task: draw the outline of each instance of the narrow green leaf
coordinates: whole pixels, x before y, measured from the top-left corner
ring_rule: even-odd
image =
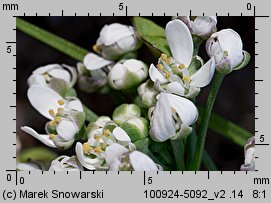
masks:
[[[155,49],[162,53],[164,53],[169,56],[171,56],[171,53],[169,48],[168,43],[165,36],[165,29],[160,26],[156,24],[150,20],[140,17],[134,17],[133,19],[133,23],[135,27],[139,38],[143,40],[142,41],[148,45],[150,45]]]
[[[212,113],[209,124],[209,129],[210,129],[217,133],[229,139],[235,143],[243,147],[248,139],[253,136],[252,133],[242,128],[230,121],[222,117],[215,113]],[[200,123],[202,118],[203,108],[201,107],[199,107],[199,111],[200,111],[198,122]]]
[[[43,147],[35,147],[33,148],[27,149],[25,150],[19,155],[18,160],[20,162],[36,161],[40,161],[45,162],[51,161],[57,157],[57,154]]]
[[[79,61],[83,61],[84,56],[89,52],[89,51],[78,46],[58,36],[47,31],[36,26],[17,17],[16,20],[16,25],[17,29],[34,38],[67,55]]]

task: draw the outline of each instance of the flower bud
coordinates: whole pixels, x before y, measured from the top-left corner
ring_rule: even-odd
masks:
[[[199,16],[195,18],[192,21],[191,17],[187,16],[183,16],[179,18],[187,25],[187,26],[192,34],[195,35],[199,36],[204,39],[207,39],[212,33],[216,32],[217,28],[216,29],[217,19],[215,16]]]
[[[79,75],[78,80],[78,85],[80,89],[81,90],[88,93],[92,93],[96,91],[100,88],[107,84],[107,74],[101,69],[91,70],[93,71],[88,70],[82,63],[78,63],[77,66],[78,71]]]
[[[114,65],[110,71],[108,77],[109,85],[114,89],[119,90],[123,90],[130,89],[130,88],[138,86],[141,82],[147,78],[148,74],[148,69],[146,65],[146,64],[141,61],[133,59],[128,59],[130,60],[123,60]]]
[[[141,111],[139,107],[137,105],[133,104],[123,104],[119,106],[114,110],[112,117],[114,122],[115,122],[119,125],[123,124],[126,121],[132,118],[136,117],[140,117],[141,113]]]
[[[102,29],[100,33],[100,35],[96,43],[93,48],[95,52],[96,52],[106,59],[114,60],[118,59],[125,54],[129,52],[137,50],[141,45],[143,43],[137,39],[135,31],[133,27],[131,26],[123,25],[118,23],[114,23],[109,25],[105,25]]]
[[[255,138],[254,136],[250,138],[247,142],[244,148],[245,162],[241,167],[240,170],[243,171],[254,171],[255,169]]]
[[[139,117],[134,117],[130,119],[129,119],[123,123],[120,127],[128,134],[131,139],[132,142],[135,142],[148,136],[148,126],[149,128],[148,122],[145,118]]]
[[[29,86],[34,85],[38,85],[47,86],[51,88],[59,93],[63,95],[67,89],[73,87],[76,82],[77,78],[77,73],[75,69],[75,68],[69,66],[64,64],[63,65],[55,64],[51,64],[44,66],[40,67],[33,71],[32,75],[28,78],[28,82],[27,80]]]
[[[156,89],[152,86],[154,85],[150,80],[146,82],[141,84],[138,88],[137,90],[139,95],[141,97],[142,105],[143,103],[144,107],[149,108],[153,106],[155,104],[156,100],[156,96],[157,96],[159,92],[155,90]]]
[[[243,50],[242,51],[243,46],[241,38],[238,33],[231,29],[225,29],[211,35],[211,37],[207,40],[206,45],[206,50],[208,54],[210,57],[214,57],[217,71],[226,74],[232,71],[233,70],[243,61],[244,57]]]

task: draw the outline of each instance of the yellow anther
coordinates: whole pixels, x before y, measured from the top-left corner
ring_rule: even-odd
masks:
[[[57,101],[59,105],[64,105],[64,101],[63,100],[59,100]]]
[[[169,65],[171,64],[171,58],[168,58],[164,61]]]
[[[184,64],[180,64],[179,67],[180,69],[184,69],[185,67],[185,65]]]
[[[189,83],[191,80],[189,76],[183,76],[183,81],[187,83]]]
[[[102,133],[104,136],[108,136],[110,134],[110,130],[108,129],[104,129]]]
[[[55,122],[60,123],[61,119],[60,117],[55,117]]]
[[[94,138],[97,142],[100,138],[100,136],[96,134],[94,134]]]
[[[55,113],[53,109],[51,109],[50,108],[49,113],[51,116],[55,116]]]
[[[170,75],[170,72],[167,71],[165,74],[166,79],[169,79]]]
[[[228,56],[228,51],[225,50],[224,52],[224,56]]]
[[[95,147],[94,150],[96,153],[101,153],[103,150],[102,151],[101,147]]]
[[[57,109],[58,113],[61,113],[64,109],[60,107]]]
[[[158,70],[162,70],[163,69],[163,65],[161,64],[157,64],[156,66]]]
[[[90,144],[86,142],[86,143],[83,144],[83,150],[84,154],[88,154],[94,149],[89,145]]]
[[[56,135],[54,134],[50,134],[49,137],[51,140],[55,139]]]
[[[96,45],[92,45],[94,46],[92,47],[95,52],[98,53],[101,51],[99,47],[95,44]]]
[[[50,80],[50,76],[46,73],[44,73],[43,75],[45,79],[45,80],[49,81]]]
[[[164,61],[168,60],[167,59],[167,55],[165,54],[161,54],[161,59]]]
[[[55,121],[53,120],[49,122],[50,127],[51,126],[54,126],[55,125]]]
[[[172,112],[175,113],[176,113],[176,109],[172,107],[171,108]]]

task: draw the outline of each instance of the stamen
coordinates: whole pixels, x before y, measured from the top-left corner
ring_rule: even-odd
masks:
[[[100,136],[96,134],[94,134],[94,138],[97,142],[100,138]]]
[[[187,83],[189,83],[191,80],[189,76],[185,76],[184,74],[183,79],[183,81]]]
[[[65,109],[60,107],[57,109],[58,113],[60,113]]]
[[[173,58],[168,58],[164,61],[169,65],[171,64],[171,59]]]
[[[170,72],[167,71],[165,74],[166,79],[169,79],[170,77]]]
[[[101,153],[103,150],[102,151],[101,147],[95,147],[94,150],[96,153]]]
[[[167,59],[167,55],[165,54],[161,54],[161,59],[164,61],[168,60]]]
[[[157,64],[156,66],[158,70],[163,70],[163,65],[161,64]]]
[[[50,134],[49,137],[51,140],[55,139],[56,135],[54,134]]]
[[[50,108],[49,113],[51,116],[55,116],[55,113],[53,109],[51,109]]]
[[[83,150],[84,154],[89,154],[93,149],[89,144],[88,142],[87,142],[83,144]]]
[[[108,136],[110,134],[110,130],[108,129],[104,129],[102,133],[104,136]]]
[[[59,105],[64,105],[64,101],[63,100],[59,100],[57,101]]]
[[[60,117],[55,117],[55,122],[60,123],[61,119]]]
[[[180,64],[179,67],[180,69],[184,69],[185,67],[185,65],[184,64]]]
[[[54,126],[55,125],[55,121],[53,120],[49,122],[50,127],[51,126]]]
[[[173,107],[171,107],[172,112],[175,113],[176,113],[176,109]]]
[[[43,75],[46,81],[50,81],[50,76],[46,73],[43,74]]]
[[[228,56],[228,51],[225,50],[223,54],[225,55],[223,56]]]
[[[100,48],[95,44],[96,45],[92,45],[94,46],[92,47],[95,52],[97,53],[101,52]]]

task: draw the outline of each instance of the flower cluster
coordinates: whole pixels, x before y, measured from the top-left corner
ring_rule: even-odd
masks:
[[[218,31],[216,27],[217,21],[216,17],[210,16],[191,18],[187,16],[175,18],[166,24],[165,31],[165,39],[169,47],[168,54],[160,53],[160,57],[149,66],[142,61],[137,59],[137,52],[144,41],[140,38],[137,29],[131,26],[114,23],[103,27],[92,51],[85,55],[82,62],[78,62],[76,68],[67,65],[51,64],[37,68],[28,79],[29,88],[27,94],[28,99],[32,106],[43,116],[49,120],[45,125],[45,132],[39,133],[30,127],[26,126],[20,127],[23,131],[33,136],[47,146],[58,150],[62,150],[63,154],[52,161],[48,169],[54,171],[103,170],[147,171],[162,170],[168,168],[178,169],[178,162],[175,166],[169,156],[175,153],[173,147],[167,145],[167,141],[185,143],[186,138],[195,130],[195,124],[199,116],[198,109],[195,104],[195,100],[202,89],[210,84],[215,73],[222,74],[227,74],[234,70],[238,70],[247,65],[249,58],[248,52],[243,51],[242,41],[238,33],[231,29],[226,29]],[[80,90],[88,93],[99,92],[111,94],[119,92],[122,97],[128,98],[135,102],[131,104],[124,103],[116,107],[111,117],[103,116],[93,119],[88,118],[88,109],[79,99],[74,88],[75,83]],[[245,163],[241,170],[254,170],[254,161],[252,157],[254,153],[254,145],[250,141],[245,148]],[[17,170],[42,170],[36,163],[17,163]],[[198,54],[198,47],[206,40],[206,52],[210,59],[204,61]],[[75,148],[73,156],[66,156],[65,150]],[[160,154],[158,146],[163,146]]]

